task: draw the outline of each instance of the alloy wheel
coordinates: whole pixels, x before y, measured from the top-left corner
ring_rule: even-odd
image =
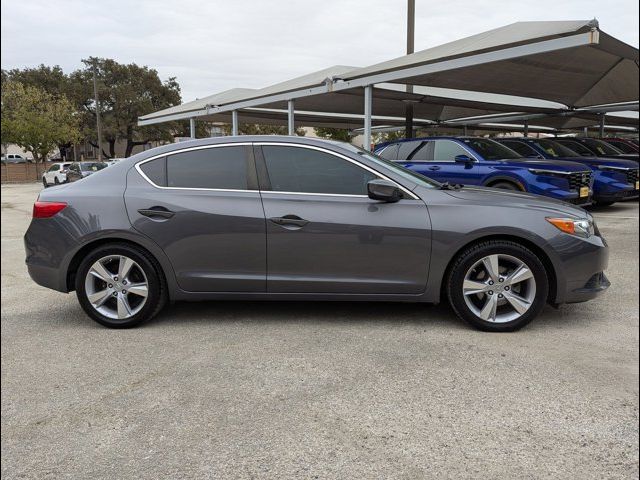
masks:
[[[492,254],[477,261],[467,272],[462,286],[464,299],[467,306],[481,320],[494,323],[507,323],[518,319],[530,309],[536,297],[536,282],[532,269],[525,263],[512,255]]]
[[[95,310],[106,317],[113,319],[125,320],[134,316],[144,307],[149,293],[149,287],[147,278],[143,270],[137,262],[124,255],[109,255],[96,260],[88,271],[85,278],[85,290],[88,301]]]

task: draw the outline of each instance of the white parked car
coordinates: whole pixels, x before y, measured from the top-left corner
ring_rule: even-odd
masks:
[[[2,155],[2,160],[1,158],[2,163],[10,164],[31,162],[31,159],[28,159],[23,156],[19,154],[5,154],[7,155]]]
[[[67,179],[66,176],[68,168],[72,162],[65,162],[63,163],[55,163],[43,174],[42,178],[43,184],[45,188],[51,185],[55,185],[65,183]]]

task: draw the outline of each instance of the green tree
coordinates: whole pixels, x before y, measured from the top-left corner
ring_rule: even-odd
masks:
[[[78,141],[80,135],[78,118],[74,113],[73,105],[65,95],[55,96],[39,88],[7,79],[2,86],[2,100],[1,127],[3,144],[14,143],[32,153],[35,161],[43,161],[61,144]]]
[[[129,156],[136,145],[143,145],[151,141],[172,141],[176,123],[161,124],[141,127],[137,125],[138,117],[159,110],[181,104],[180,88],[174,76],[163,82],[160,78],[156,70],[134,64],[121,64],[113,60],[92,57],[83,61],[87,68],[73,73],[71,77],[74,84],[81,84],[90,91],[82,95],[86,100],[82,107],[89,115],[95,125],[96,105],[93,99],[93,67],[97,68],[98,90],[104,138],[109,145],[109,156],[115,155],[115,141],[122,140],[126,143],[125,156]],[[97,134],[92,138],[97,141]]]
[[[349,129],[333,128],[318,127],[314,129],[317,136],[322,138],[335,140],[349,142],[351,141],[351,135]]]

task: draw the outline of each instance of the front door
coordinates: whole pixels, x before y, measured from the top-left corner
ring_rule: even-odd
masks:
[[[255,148],[256,158],[267,227],[267,292],[351,294],[417,294],[424,291],[428,273],[430,249],[430,223],[425,203],[408,195],[397,203],[384,203],[369,199],[367,195],[367,182],[381,176],[350,158],[317,147],[280,144],[264,144]]]
[[[135,169],[130,170],[125,196],[127,211],[134,227],[152,239],[164,250],[172,264],[180,287],[186,291],[209,292],[264,292],[266,288],[266,276],[265,221],[252,158],[250,145],[216,145],[203,148],[194,148],[138,164],[139,171]]]

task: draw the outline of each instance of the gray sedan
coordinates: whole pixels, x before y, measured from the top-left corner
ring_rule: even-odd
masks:
[[[29,274],[38,284],[63,292],[76,291],[80,304],[90,317],[108,327],[130,327],[152,318],[169,302],[185,300],[317,300],[449,302],[456,314],[478,328],[490,331],[512,331],[529,323],[547,303],[555,305],[590,300],[610,285],[604,273],[609,251],[590,214],[572,205],[528,194],[437,183],[348,144],[296,137],[247,136],[197,140],[148,150],[91,175],[80,182],[50,188],[40,194],[25,239]]]

